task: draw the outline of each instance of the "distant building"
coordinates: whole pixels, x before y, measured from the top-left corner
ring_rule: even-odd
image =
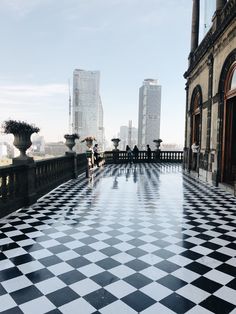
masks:
[[[45,153],[45,141],[43,136],[35,135],[33,136],[32,137],[32,145],[30,149],[31,150],[31,154],[36,155],[44,155]]]
[[[80,136],[80,140],[88,136],[94,136],[101,150],[103,150],[104,146],[104,138],[103,115],[103,110],[102,103],[100,95],[100,71],[87,71],[79,69],[75,69],[73,75],[73,93],[72,116],[72,127],[73,133],[78,133]],[[85,145],[77,145],[77,151],[83,151],[86,149]]]
[[[50,143],[46,143],[45,146],[45,153],[46,155],[55,156],[55,157],[64,155],[67,149],[67,148],[63,142],[52,142]]]
[[[156,148],[152,140],[160,138],[160,126],[161,104],[161,86],[157,84],[157,80],[153,79],[145,79],[142,86],[139,90],[139,106],[138,129],[138,145],[140,149],[146,149],[146,145],[149,144],[152,149]]]
[[[0,136],[0,158],[5,158],[3,157],[12,158],[14,157],[14,147],[12,143],[13,142],[12,138],[5,134]]]
[[[218,185],[233,193],[236,193],[236,109],[236,0],[216,0],[211,2],[215,2],[215,10],[209,31],[199,44],[200,0],[193,0],[191,50],[189,56],[189,65],[187,70],[184,75],[186,79],[186,119],[184,166],[192,175],[215,185]],[[198,151],[195,147],[197,143]]]
[[[131,128],[131,135],[130,133],[131,139],[129,139],[129,126],[121,126],[120,128],[119,137],[121,140],[121,142],[119,144],[119,149],[121,150],[125,150],[126,146],[126,145],[130,145],[130,146],[132,149],[134,145],[137,145],[138,141],[138,129],[134,127]]]

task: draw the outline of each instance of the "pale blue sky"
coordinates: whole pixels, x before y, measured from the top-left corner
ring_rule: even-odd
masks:
[[[108,140],[119,131],[119,125],[128,125],[128,120],[133,120],[133,125],[137,127],[138,107],[138,90],[145,78],[157,78],[162,87],[161,139],[168,143],[183,143],[184,129],[185,95],[185,82],[183,75],[187,68],[190,43],[192,0],[51,0],[0,0],[0,35],[1,39],[0,62],[0,122],[9,117],[35,123],[41,128],[41,133],[48,140],[52,141],[63,140],[63,136],[68,130],[68,95],[67,82],[75,68],[101,71],[101,94],[104,110],[104,120],[106,135]]]

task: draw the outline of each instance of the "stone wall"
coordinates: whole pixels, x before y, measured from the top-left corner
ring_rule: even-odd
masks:
[[[200,130],[201,128],[201,140],[200,147],[198,168],[196,172],[200,178],[218,185],[220,168],[219,163],[219,157],[221,153],[221,139],[220,134],[222,134],[222,118],[220,115],[220,109],[222,105],[221,96],[219,87],[225,60],[236,47],[236,21],[235,14],[236,8],[235,1],[230,0],[235,8],[231,14],[234,14],[229,23],[227,24],[222,21],[218,26],[214,20],[212,28],[200,44],[196,51],[193,55],[190,54],[190,61],[189,68],[185,74],[187,81],[186,86],[188,93],[186,108],[186,132],[185,163],[184,167],[191,172],[191,127],[193,94],[197,86],[201,88],[202,100],[200,105],[201,119]],[[206,48],[204,52],[204,45]]]

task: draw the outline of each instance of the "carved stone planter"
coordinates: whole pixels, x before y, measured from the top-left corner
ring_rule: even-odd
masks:
[[[65,145],[68,147],[68,151],[65,153],[70,154],[75,154],[75,151],[74,153],[73,148],[75,145],[75,140],[80,138],[79,137],[77,134],[67,134],[63,137],[66,139]]]
[[[153,140],[153,141],[156,145],[156,151],[159,151],[160,149],[160,145],[162,141],[161,139],[156,139],[158,140]]]
[[[25,133],[21,132],[23,133],[14,134],[14,140],[13,145],[20,151],[20,155],[19,156],[14,158],[13,161],[14,164],[20,163],[24,163],[33,162],[33,158],[28,156],[26,153],[26,150],[32,145],[31,138],[32,133],[26,132]]]
[[[114,138],[110,140],[112,141],[115,148],[114,147],[113,151],[119,151],[118,147],[120,140],[119,138]]]
[[[93,140],[86,140],[86,144],[89,149],[91,149],[93,145]]]

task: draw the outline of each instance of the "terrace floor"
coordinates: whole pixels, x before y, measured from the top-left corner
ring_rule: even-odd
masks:
[[[61,186],[44,197],[31,207],[23,209],[0,221],[0,313],[25,313],[29,314],[52,313],[84,314],[89,313],[116,314],[149,313],[157,314],[176,313],[206,314],[211,313],[236,313],[236,199],[219,189],[198,182],[182,173],[181,165],[172,164],[140,164],[136,165],[109,165],[99,169],[91,180],[80,177]]]

